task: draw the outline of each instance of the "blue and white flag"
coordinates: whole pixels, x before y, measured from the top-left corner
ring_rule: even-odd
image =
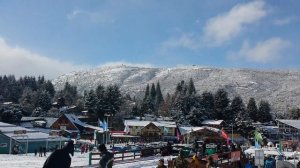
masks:
[[[163,129],[164,134],[167,134],[168,132],[168,128],[164,127],[164,131]]]
[[[100,128],[104,128],[104,126],[103,122],[99,119],[98,118],[98,123]]]
[[[108,131],[108,125],[106,121],[104,119],[103,123],[103,127],[104,131]]]

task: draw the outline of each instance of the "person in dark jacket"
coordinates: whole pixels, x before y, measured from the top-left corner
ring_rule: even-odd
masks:
[[[158,166],[155,168],[167,168],[164,164],[164,159],[160,159],[158,162]]]
[[[101,160],[100,158],[99,164],[99,168],[112,168],[113,164],[114,155],[110,152],[107,149],[105,145],[106,144],[102,144],[98,146],[98,151],[99,149]]]
[[[56,150],[52,153],[50,155],[45,162],[43,166],[43,168],[70,168],[71,162],[71,158],[69,155],[70,153],[73,157],[74,153],[74,143],[71,139],[71,141],[67,141],[69,142],[61,149],[58,149]]]

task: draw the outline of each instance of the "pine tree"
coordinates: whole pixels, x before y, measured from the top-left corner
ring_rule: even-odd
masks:
[[[201,101],[200,99],[201,106],[205,111],[208,119],[213,119],[213,121],[216,117],[214,111],[215,111],[214,108],[215,107],[214,102],[214,98],[212,93],[210,92],[203,92],[201,96]]]
[[[300,118],[300,109],[298,108],[293,108],[288,111],[289,113],[288,117],[293,120],[299,120]]]
[[[188,93],[189,95],[196,94],[196,91],[193,80],[191,77],[188,85]]]
[[[156,95],[156,91],[154,83],[152,83],[150,91],[150,98],[154,103],[155,101]]]
[[[42,110],[47,111],[51,108],[52,104],[51,102],[51,98],[48,92],[46,91],[42,91],[39,95],[39,99],[38,104],[40,108],[41,106]]]
[[[97,99],[96,105],[95,109],[99,118],[102,119],[104,118],[104,114],[108,111],[106,111],[107,105],[106,98],[105,87],[101,85],[98,85],[96,89],[96,94],[95,92]]]
[[[106,114],[110,114],[114,115],[118,112],[120,111],[120,106],[121,106],[123,101],[122,100],[122,96],[118,86],[116,85],[109,85],[106,89],[106,93],[105,91],[106,97],[106,104],[107,104],[105,112]]]
[[[156,102],[155,103],[158,108],[163,102],[164,104],[164,99],[162,94],[159,82],[157,82],[156,87]]]
[[[143,100],[146,100],[150,95],[150,89],[149,84],[147,84],[144,98]]]
[[[232,122],[236,121],[235,120],[238,116],[239,114],[240,118],[240,119],[244,119],[246,111],[245,106],[241,97],[239,96],[235,96],[237,97],[234,97],[230,105],[230,112],[225,115],[226,118],[225,118],[228,123]]]
[[[256,122],[257,121],[259,120],[258,108],[257,107],[256,102],[254,98],[250,98],[248,103],[247,106],[247,111],[251,119]]]
[[[97,97],[94,91],[95,90],[91,90],[85,95],[84,100],[84,105],[85,109],[89,110],[88,111],[88,115],[95,120],[99,117],[98,116],[96,109],[97,99]]]
[[[223,119],[223,116],[224,118],[226,114],[225,114],[228,107],[230,101],[228,97],[227,92],[223,89],[218,89],[214,97],[215,103],[214,102],[215,106],[215,113],[216,119]]]
[[[52,85],[51,81],[47,80],[49,81],[46,81],[46,82],[41,85],[43,86],[41,86],[43,90],[45,90],[50,94],[51,98],[53,98],[55,94],[55,90],[53,84]]]
[[[268,102],[269,101],[261,100],[259,104],[259,109],[258,109],[260,116],[259,118],[259,122],[265,123],[263,122],[269,122],[273,120],[272,118],[270,105]]]

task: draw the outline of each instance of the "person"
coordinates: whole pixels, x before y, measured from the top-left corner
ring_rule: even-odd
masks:
[[[47,147],[43,147],[43,152],[45,157],[46,155],[46,151],[47,153],[46,148]]]
[[[268,154],[266,158],[267,158],[265,161],[264,168],[275,168],[275,160],[269,155]]]
[[[52,153],[50,155],[45,162],[43,166],[43,168],[70,168],[71,162],[71,158],[69,154],[74,155],[74,142],[71,140],[67,142],[67,143],[62,149],[58,149],[56,150]]]
[[[300,168],[300,160],[297,164],[297,168]]]
[[[196,152],[198,151],[199,147],[198,140],[196,138],[193,144],[193,151]]]
[[[37,156],[37,149],[34,150],[35,156]]]
[[[167,168],[164,164],[164,159],[160,159],[158,162],[158,166],[155,168]]]
[[[39,157],[42,157],[43,149],[41,145],[39,148]]]
[[[112,168],[113,164],[114,155],[110,152],[107,149],[105,145],[106,144],[102,144],[98,146],[98,149],[100,153],[101,158],[99,162],[99,168]]]
[[[249,159],[247,163],[245,164],[245,168],[254,168],[253,162]]]
[[[197,152],[197,154],[192,157],[192,160],[189,165],[188,168],[205,168],[206,164],[206,163],[207,162],[202,160],[202,156],[201,152]]]
[[[188,161],[184,158],[183,151],[184,150],[180,150],[178,156],[174,161],[173,166],[174,164],[174,168],[187,168],[188,166]]]
[[[214,164],[214,162],[212,156],[209,156],[208,159],[208,161],[206,165],[206,168],[213,168]]]

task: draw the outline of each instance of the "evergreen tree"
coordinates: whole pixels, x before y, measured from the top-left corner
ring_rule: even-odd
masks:
[[[94,90],[90,90],[84,97],[84,105],[85,109],[89,110],[88,111],[88,115],[95,120],[99,117],[98,116],[96,109],[97,99],[97,97],[94,91]]]
[[[189,95],[196,94],[196,91],[193,80],[191,77],[188,85],[188,91]]]
[[[150,95],[150,89],[149,84],[147,84],[144,98],[143,100],[145,101]]]
[[[120,106],[121,106],[123,101],[122,100],[122,96],[118,86],[116,85],[109,85],[106,89],[106,100],[107,106],[105,112],[106,114],[110,114],[114,115],[118,112],[120,111]]]
[[[51,107],[52,106],[51,99],[51,98],[48,92],[44,91],[42,91],[39,95],[38,106],[42,108],[44,111],[48,111]]]
[[[135,105],[132,107],[131,114],[134,116],[140,116],[139,109],[138,111],[138,107],[139,106]]]
[[[155,103],[158,108],[163,102],[164,104],[164,99],[161,91],[159,82],[157,82],[156,87],[156,102]]]
[[[247,106],[247,111],[251,119],[256,122],[257,121],[259,120],[258,108],[257,107],[256,102],[254,98],[250,98],[248,103]]]
[[[241,97],[239,96],[235,96],[237,97],[234,97],[230,105],[230,112],[225,115],[225,120],[229,123],[234,122],[236,118],[237,118],[239,114],[241,116],[239,117],[243,120],[246,115],[246,111],[245,106]]]
[[[228,97],[227,92],[223,89],[218,89],[214,97],[215,103],[214,102],[215,106],[215,115],[216,119],[222,119],[224,118],[226,114],[225,114],[228,107],[230,101]]]
[[[107,102],[105,87],[101,85],[98,85],[96,89],[96,94],[97,100],[95,109],[97,112],[99,118],[103,119],[104,117],[104,115],[107,111],[107,104],[106,100]]]
[[[205,115],[207,115],[206,117],[209,119],[213,119],[213,121],[216,117],[214,111],[214,98],[212,93],[210,92],[203,92],[201,96],[200,104],[201,108],[205,111]]]
[[[55,94],[55,90],[53,84],[52,85],[51,81],[47,80],[49,81],[46,81],[46,82],[41,85],[43,86],[41,86],[43,90],[47,91],[51,97],[52,98],[53,98]]]
[[[259,110],[258,108],[259,114],[260,114],[259,119],[258,121],[264,123],[264,122],[268,122],[272,121],[272,115],[270,114],[271,110],[270,105],[268,102],[269,101],[261,100],[259,104]]]
[[[154,103],[155,101],[156,95],[156,91],[154,83],[152,83],[150,91],[150,98]]]
[[[288,115],[290,119],[295,120],[299,120],[300,118],[300,109],[298,108],[293,108],[288,111],[289,113],[289,115]]]

